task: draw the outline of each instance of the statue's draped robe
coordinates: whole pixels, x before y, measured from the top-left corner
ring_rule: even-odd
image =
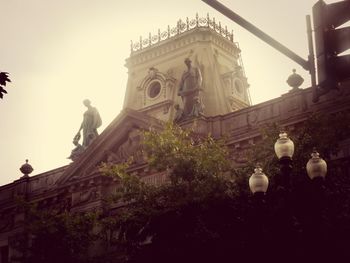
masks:
[[[183,73],[178,94],[182,97],[183,102],[184,106],[183,112],[185,116],[187,116],[191,115],[193,108],[194,105],[196,101],[196,98],[200,96],[199,91],[200,93],[200,87],[202,82],[202,78],[201,73],[199,69],[194,67],[190,67],[188,70]]]
[[[97,128],[101,126],[102,125],[102,121],[100,116],[99,113],[96,108],[92,107],[90,107],[84,114],[82,126],[83,134],[83,144],[81,144],[85,147],[89,146],[94,139],[98,136]]]

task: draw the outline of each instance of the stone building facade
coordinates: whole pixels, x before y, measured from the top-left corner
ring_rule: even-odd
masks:
[[[102,162],[121,163],[140,149],[140,131],[152,128],[161,129],[164,121],[171,121],[175,116],[174,104],[178,104],[182,107],[181,97],[177,96],[178,86],[185,68],[184,59],[190,58],[195,67],[199,68],[202,74],[202,102],[205,108],[203,114],[192,118],[183,119],[178,123],[185,128],[194,127],[199,134],[210,134],[216,138],[227,137],[226,143],[231,151],[232,164],[237,165],[246,162],[243,152],[260,139],[259,127],[265,124],[276,122],[285,127],[296,128],[312,113],[350,112],[350,82],[344,84],[339,91],[334,91],[322,96],[318,103],[313,103],[311,88],[293,90],[277,98],[252,106],[250,104],[248,85],[240,59],[240,51],[237,44],[233,41],[233,35],[209,17],[202,19],[197,17],[193,20],[179,21],[177,26],[147,39],[142,39],[137,43],[132,43],[132,52],[126,63],[128,69],[129,78],[123,110],[85,151],[77,160],[68,165],[34,176],[25,176],[0,188],[0,262],[10,262],[14,252],[11,247],[17,233],[21,233],[21,221],[24,217],[16,208],[15,196],[19,196],[31,202],[36,202],[42,207],[63,207],[73,212],[86,211],[103,208],[106,204],[104,200],[117,186],[113,179],[101,175],[98,168]],[[151,171],[142,156],[135,156],[129,172],[137,174],[144,180],[154,184],[162,184],[167,174]],[[343,173],[349,174],[350,138],[343,143],[338,157],[346,160],[341,168]]]

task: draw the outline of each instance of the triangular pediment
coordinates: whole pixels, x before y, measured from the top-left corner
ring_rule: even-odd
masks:
[[[126,161],[130,156],[134,156],[135,153],[139,151],[141,134],[141,130],[147,130],[151,127],[156,128],[162,128],[162,122],[144,113],[129,109],[124,109],[111,123],[93,142],[83,153],[77,160],[70,164],[57,182],[58,185],[63,185],[70,182],[85,178],[92,174],[98,172],[99,167],[102,162],[111,162],[118,163]]]

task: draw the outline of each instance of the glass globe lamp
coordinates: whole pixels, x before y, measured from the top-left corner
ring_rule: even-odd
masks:
[[[291,159],[294,153],[294,145],[293,141],[289,138],[286,132],[281,132],[279,135],[279,137],[276,142],[274,146],[274,149],[276,154],[279,160],[280,159],[284,157],[287,157]]]
[[[259,166],[257,166],[254,170],[254,172],[249,179],[249,185],[250,189],[253,194],[258,193],[266,193],[266,192],[268,188],[269,180],[268,182],[268,177],[262,172],[262,168]]]
[[[308,162],[306,166],[307,173],[310,179],[312,180],[319,177],[324,179],[326,175],[327,171],[327,163],[320,157],[318,152],[314,149],[314,150],[311,155],[311,157]]]

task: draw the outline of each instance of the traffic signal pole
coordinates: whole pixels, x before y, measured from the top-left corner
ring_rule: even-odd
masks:
[[[295,53],[279,42],[274,39],[252,24],[219,2],[215,0],[201,0],[212,7],[230,19],[262,40],[288,57],[307,70],[310,70],[310,63]]]
[[[311,83],[312,91],[313,99],[312,97],[313,102],[317,102],[319,98],[319,94],[316,83],[315,61],[314,49],[313,44],[312,30],[311,23],[311,19],[310,15],[307,15],[306,18],[307,31],[308,41],[309,54],[308,58],[309,66],[309,70],[311,77]]]
[[[311,82],[313,93],[313,101],[317,102],[320,95],[322,95],[318,89],[316,84],[315,61],[315,57],[314,53],[312,32],[310,15],[306,17],[308,39],[309,55],[307,61],[298,55],[276,40],[274,39],[258,28],[216,0],[201,0],[206,3],[224,15],[268,44],[274,48],[294,61],[301,66],[306,70],[308,70],[311,76]]]

